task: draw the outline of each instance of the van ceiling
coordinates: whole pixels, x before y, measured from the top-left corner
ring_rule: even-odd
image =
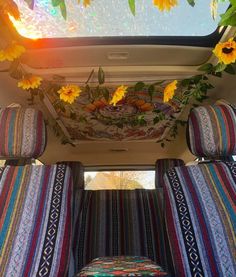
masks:
[[[196,70],[197,66],[205,62],[211,57],[211,48],[192,47],[170,46],[130,46],[97,46],[42,49],[29,50],[24,57],[24,61],[26,68],[30,68],[30,72],[39,74],[50,78],[55,74],[66,76],[67,80],[75,80],[84,82],[92,68],[99,66],[103,66],[108,76],[107,81],[112,84],[124,82],[132,83],[138,80],[145,81],[156,79],[173,79],[196,74]],[[74,160],[80,161],[86,165],[120,165],[141,164],[143,165],[154,164],[156,159],[165,158],[183,158],[186,162],[195,159],[188,150],[185,139],[185,131],[183,127],[176,141],[168,143],[163,149],[158,143],[148,141],[138,142],[82,142],[75,147],[68,145],[61,145],[60,141],[49,129],[49,134],[48,145],[44,154],[41,159],[44,162],[51,163],[63,160]],[[10,78],[8,73],[0,72],[0,96],[1,106],[6,106],[12,103],[19,103],[23,106],[26,106],[28,94],[24,91],[18,89],[16,81]],[[235,90],[236,76],[226,75],[222,78],[214,78],[213,83],[216,87],[211,91],[209,102],[212,103],[221,98],[223,98],[231,102],[236,103]],[[8,67],[8,63],[0,63],[0,70],[4,71]],[[49,116],[47,109],[39,103],[38,108],[43,110],[45,114]],[[188,111],[182,117],[186,119]],[[119,151],[119,149],[127,149],[127,151]],[[114,149],[118,151],[111,151]]]

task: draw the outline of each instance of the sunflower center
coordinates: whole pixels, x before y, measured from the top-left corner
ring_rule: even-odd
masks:
[[[233,52],[234,48],[230,47],[231,48],[226,47],[225,46],[222,50],[224,54],[229,54]]]
[[[72,90],[68,90],[67,93],[68,97],[69,96],[74,93],[73,92]]]

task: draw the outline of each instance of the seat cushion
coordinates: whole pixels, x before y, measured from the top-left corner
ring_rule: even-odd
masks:
[[[53,166],[17,166],[19,167],[8,166],[0,169],[0,231],[0,276],[58,276],[62,277],[67,275],[71,249],[71,245],[72,205],[71,201],[72,195],[72,187],[70,169],[63,165],[57,165]]]
[[[172,252],[176,276],[216,276],[220,277],[231,276],[236,276],[235,260],[236,258],[235,238],[236,228],[235,203],[236,197],[236,163],[224,162],[202,164],[195,166],[187,166],[172,168],[165,176],[165,190],[167,230]]]
[[[159,266],[149,259],[145,257],[133,256],[118,256],[116,257],[104,257],[95,259],[89,264],[81,270],[77,276],[83,277],[90,276],[148,276],[168,276],[168,274]]]
[[[202,107],[200,107],[193,109],[189,116],[187,132],[187,139],[190,151],[195,155],[199,157],[203,157],[212,158],[216,159],[229,156],[236,155],[236,117],[235,110],[231,106],[224,104],[217,105]]]
[[[160,190],[135,190],[131,191],[121,190],[109,190],[107,191],[81,191],[82,195],[83,203],[76,226],[76,230],[78,230],[76,242],[76,260],[78,260],[78,271],[94,259],[98,257],[109,256],[131,255],[138,256],[145,256],[162,265],[166,263],[162,227],[161,199]]]
[[[35,158],[41,156],[44,151],[46,144],[46,130],[42,112],[36,110],[31,108],[11,108],[0,109],[0,156],[6,159]]]

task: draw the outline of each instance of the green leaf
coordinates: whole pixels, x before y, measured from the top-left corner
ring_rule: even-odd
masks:
[[[227,66],[224,71],[229,74],[234,75],[236,74],[236,72],[234,66],[231,64],[227,65]]]
[[[189,79],[183,79],[181,82],[181,86],[185,87],[189,86],[191,80]]]
[[[66,6],[64,0],[61,0],[60,7],[61,13],[64,19],[66,20],[67,18],[67,11]]]
[[[204,64],[197,69],[200,71],[211,72],[213,68],[213,65],[211,63],[208,63]]]
[[[137,82],[134,87],[135,92],[139,92],[140,91],[145,87],[145,83],[143,82]]]
[[[153,110],[153,112],[158,114],[159,113],[162,111],[158,109],[154,109],[156,110]]]
[[[103,94],[103,96],[107,102],[109,102],[110,94],[108,89],[107,88],[103,88],[102,92]]]
[[[135,4],[135,0],[128,0],[129,6],[131,11],[134,16],[135,16],[136,9]]]
[[[236,6],[236,0],[230,0],[230,2],[232,6]]]
[[[94,69],[93,69],[90,74],[86,82],[84,83],[87,84],[88,84],[93,76],[94,72]]]
[[[104,84],[105,80],[105,74],[102,68],[103,67],[99,67],[98,74],[98,81],[100,85]]]
[[[200,79],[201,81],[203,77],[203,75],[197,75],[193,77],[194,82],[195,84],[199,83]]]
[[[219,25],[224,26],[236,26],[236,5],[231,7],[223,14],[219,16],[221,16],[221,22],[220,20]]]
[[[62,0],[51,0],[53,8],[54,7],[56,7],[60,5],[62,1],[63,3],[63,0]]]
[[[190,6],[191,5],[193,8],[195,5],[195,0],[187,0]]]
[[[221,72],[225,70],[227,65],[226,65],[223,63],[218,63],[214,68],[214,70],[216,73]]]
[[[154,85],[150,85],[148,89],[148,93],[150,97],[150,98],[152,102],[154,91],[155,93],[155,89]]]
[[[160,120],[159,117],[155,117],[153,120],[153,124],[157,124]]]
[[[221,78],[222,76],[222,72],[213,72],[212,75],[216,77]]]

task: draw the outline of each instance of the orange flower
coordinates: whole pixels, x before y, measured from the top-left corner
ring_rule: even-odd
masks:
[[[24,89],[24,90],[35,89],[39,87],[41,85],[42,79],[41,77],[32,75],[28,75],[18,82],[18,87]]]
[[[12,61],[18,58],[26,51],[24,47],[20,45],[19,45],[15,42],[11,42],[13,43],[9,45],[5,48],[1,50],[0,51],[0,62],[5,61]]]
[[[177,88],[177,80],[174,80],[174,81],[170,83],[165,87],[164,92],[164,97],[163,102],[165,103],[170,101],[168,100],[171,100],[173,98],[175,91]]]

